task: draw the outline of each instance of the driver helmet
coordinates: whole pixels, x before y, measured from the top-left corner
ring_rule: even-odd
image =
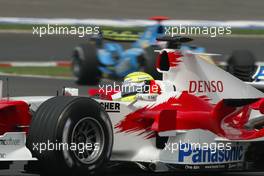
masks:
[[[145,93],[149,93],[150,86],[150,82],[155,79],[152,76],[144,72],[135,72],[128,74],[124,79],[124,80],[121,91],[121,101],[130,102],[136,100],[136,95],[139,93],[143,94]]]

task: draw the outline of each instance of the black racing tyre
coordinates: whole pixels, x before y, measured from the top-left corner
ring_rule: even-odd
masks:
[[[161,80],[162,78],[162,74],[157,71],[156,67],[156,63],[158,55],[159,54],[153,51],[158,50],[161,48],[157,46],[150,46],[146,48],[145,47],[145,51],[143,56],[140,56],[139,61],[140,59],[139,63],[142,63],[144,70],[144,71],[152,76],[153,76],[154,79]]]
[[[73,74],[77,79],[77,83],[80,84],[97,84],[101,76],[100,71],[98,68],[99,66],[99,62],[97,58],[97,50],[96,45],[93,41],[88,43],[79,45],[80,46],[75,47],[73,54],[72,68]]]
[[[0,164],[0,170],[5,170],[10,169],[10,165],[14,162],[10,161],[1,161]]]
[[[113,144],[113,131],[111,122],[108,115],[100,104],[88,97],[80,97],[58,96],[45,101],[38,109],[34,115],[31,123],[27,142],[27,146],[35,157],[40,161],[44,171],[52,171],[52,173],[70,175],[95,173],[102,169],[106,165],[110,158]],[[40,147],[42,150],[40,153]]]
[[[252,81],[252,77],[254,73],[256,70],[256,60],[254,54],[247,50],[235,50],[230,57],[227,62],[228,63],[227,70],[230,73],[243,81]]]

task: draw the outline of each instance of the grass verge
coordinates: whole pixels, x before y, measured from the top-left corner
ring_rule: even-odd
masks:
[[[65,67],[0,67],[0,72],[5,73],[13,74],[24,75],[34,75],[51,76],[70,77],[72,77],[72,75],[71,68]]]

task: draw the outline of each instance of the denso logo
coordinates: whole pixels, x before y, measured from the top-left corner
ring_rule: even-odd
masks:
[[[189,83],[189,93],[193,93],[197,92],[201,93],[206,92],[223,92],[224,90],[224,86],[222,81],[214,81],[216,80],[210,81],[203,81],[201,80],[197,81],[191,80]]]
[[[186,162],[187,159],[192,159],[190,160],[194,163],[221,163],[226,162],[241,161],[243,157],[244,153],[244,151],[243,146],[233,146],[229,149],[213,149],[215,150],[208,148],[210,149],[192,149],[190,144],[181,144],[185,146],[182,146],[179,150],[178,162]]]

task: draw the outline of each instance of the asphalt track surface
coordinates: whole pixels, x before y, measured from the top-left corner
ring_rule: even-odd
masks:
[[[264,0],[183,0],[128,0],[54,0],[0,0],[0,16],[5,17],[36,17],[59,18],[116,18],[132,18],[145,19],[151,16],[158,15],[165,15],[175,19],[191,19],[214,20],[263,20],[264,13],[263,9],[264,5]]]
[[[32,35],[31,33],[0,33],[0,61],[43,61],[66,60],[70,60],[71,58],[73,48],[79,44],[87,42],[87,38],[80,38],[76,36],[72,36],[52,35],[40,37],[36,35]],[[198,46],[202,46],[206,48],[208,52],[221,54],[226,55],[230,54],[233,50],[238,49],[247,49],[253,52],[259,60],[264,60],[263,50],[264,42],[264,37],[256,38],[258,37],[248,38],[238,38],[234,37],[230,38],[224,37],[222,38],[218,37],[214,38],[206,37],[208,38],[195,37],[192,43]],[[125,43],[125,47],[127,47],[131,44]]]
[[[123,165],[115,167],[105,169],[105,171],[100,175],[109,176],[210,176],[214,175],[221,176],[263,176],[264,172],[228,172],[224,173],[216,172],[200,172],[202,173],[197,172],[193,173],[189,172],[184,172],[164,173],[160,173],[146,172],[141,170],[133,165],[129,165],[125,164],[127,165]],[[18,162],[14,162],[14,163],[10,165],[10,169],[8,170],[0,170],[0,175],[11,176],[47,176],[46,174],[42,174],[37,171],[38,172],[25,172],[24,169],[24,165],[28,163],[24,161],[20,161]]]
[[[101,175],[106,176],[213,176],[211,175],[223,176],[263,176],[263,172],[249,172],[251,173],[245,172],[236,172],[238,173],[232,172],[227,173],[213,172],[203,172],[199,173],[197,172],[193,173],[189,172],[161,173],[145,172],[139,169],[132,165],[131,166],[125,165],[127,166],[119,166],[112,168],[105,169],[104,173]],[[11,176],[48,176],[45,174],[41,174],[37,172],[31,173],[26,173],[24,170],[24,165],[27,163],[24,161],[19,161],[21,162],[16,162],[11,165],[9,170],[0,170],[0,175]]]
[[[54,78],[37,78],[27,77],[7,76],[0,76],[0,79],[4,81],[3,91],[3,95],[6,96],[9,94],[9,96],[13,97],[20,96],[56,96],[58,90],[60,94],[63,87],[71,87],[78,88],[80,92],[78,92],[82,95],[88,95],[88,90],[89,86],[80,86],[76,84],[74,80],[52,79]],[[7,77],[8,79],[8,87],[7,84]]]

